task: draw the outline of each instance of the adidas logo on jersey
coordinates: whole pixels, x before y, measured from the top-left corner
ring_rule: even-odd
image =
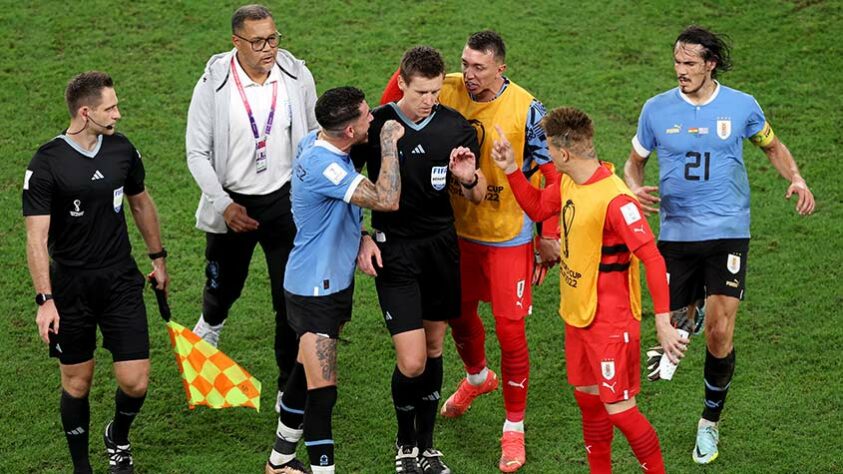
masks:
[[[412,150],[411,154],[424,154],[426,153],[424,149],[421,144],[419,144]]]
[[[93,182],[93,180],[97,180],[104,179],[104,175],[98,170],[96,170],[91,179]]]

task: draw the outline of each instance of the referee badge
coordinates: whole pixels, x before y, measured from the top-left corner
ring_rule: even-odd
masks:
[[[447,170],[447,166],[434,166],[431,170],[430,180],[432,186],[436,191],[440,191],[444,188],[446,184]]]
[[[121,186],[113,191],[113,208],[115,213],[119,213],[122,209],[123,199],[123,187]]]

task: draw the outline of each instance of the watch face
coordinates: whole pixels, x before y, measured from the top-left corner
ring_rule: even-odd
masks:
[[[47,300],[52,299],[52,295],[39,293],[35,296],[35,300],[36,304],[40,306],[44,304]]]

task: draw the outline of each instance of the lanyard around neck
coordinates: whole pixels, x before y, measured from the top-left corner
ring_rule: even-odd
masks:
[[[234,77],[235,83],[240,96],[247,113],[253,135],[256,141],[262,137],[259,134],[256,122],[247,97],[235,65],[235,58],[232,54],[231,63],[231,70]],[[278,85],[277,81],[273,83],[272,99],[271,106],[265,128],[264,137],[268,137],[271,131],[276,107]]]

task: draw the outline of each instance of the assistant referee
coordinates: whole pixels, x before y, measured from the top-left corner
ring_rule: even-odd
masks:
[[[123,197],[127,199],[136,223],[148,249],[158,287],[166,290],[169,282],[165,261],[167,254],[162,245],[156,208],[144,185],[145,172],[140,153],[126,137],[116,132],[115,127],[121,117],[112,79],[107,73],[92,71],[75,76],[66,87],[66,100],[71,118],[69,128],[38,149],[25,172],[22,199],[27,231],[27,256],[38,305],[36,321],[41,339],[49,345],[49,356],[59,358],[62,389],[60,411],[75,473],[93,473],[88,456],[88,441],[90,414],[88,396],[93,376],[97,325],[102,333],[103,346],[111,352],[118,386],[115,397],[115,416],[105,427],[103,436],[109,461],[109,472],[133,473],[133,463],[128,431],[145,400],[149,370],[149,339],[143,293],[144,278],[132,257],[123,208]]]

